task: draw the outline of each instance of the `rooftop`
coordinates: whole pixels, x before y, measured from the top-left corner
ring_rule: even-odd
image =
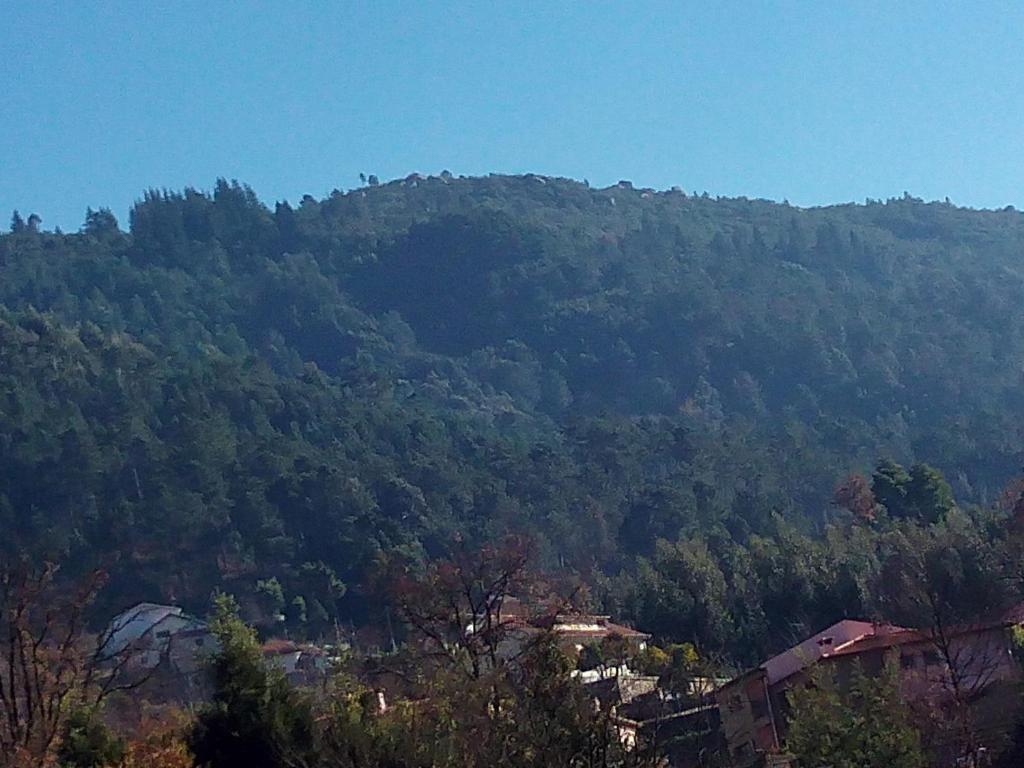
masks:
[[[913,631],[891,625],[845,619],[821,631],[793,647],[769,659],[760,666],[765,671],[769,684],[780,682],[811,666],[822,658],[834,656],[844,652],[855,645],[869,639],[878,641],[884,644],[886,638]]]

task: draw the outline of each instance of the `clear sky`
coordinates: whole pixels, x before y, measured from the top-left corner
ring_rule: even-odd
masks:
[[[218,175],[248,182],[266,202],[357,187],[359,172],[391,178],[412,172],[469,174],[534,172],[570,176],[603,186],[624,177],[643,185],[789,200],[804,205],[911,194],[979,207],[1024,206],[1024,4],[988,2],[642,2],[405,2],[378,0],[355,2],[99,2],[0,2],[0,226],[13,208],[42,215],[45,227],[79,228],[86,206],[110,206],[120,218],[146,187],[210,188]]]

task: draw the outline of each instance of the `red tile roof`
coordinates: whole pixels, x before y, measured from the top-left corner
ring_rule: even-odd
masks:
[[[758,668],[765,672],[770,685],[780,682],[805,669],[822,659],[853,655],[901,645],[929,642],[929,632],[891,625],[846,619],[839,622],[805,640],[796,646],[767,660]],[[956,635],[1015,625],[1024,623],[1024,602],[983,622],[961,625],[948,630],[949,634]]]
[[[877,633],[873,636],[862,638],[827,655],[834,656],[857,654],[879,649],[909,644],[931,642],[932,635],[930,631],[889,627],[889,632]],[[963,624],[947,628],[945,633],[947,637],[952,637],[1022,624],[1024,620],[1024,604],[1018,604],[985,620],[969,624]]]
[[[279,638],[272,638],[263,643],[261,649],[264,655],[279,655],[300,652],[308,654],[319,655],[324,654],[323,650],[313,645],[300,643],[290,640]]]
[[[824,659],[850,655],[855,655],[875,650],[913,643],[926,642],[928,639],[927,634],[917,630],[909,629],[899,629],[895,631],[877,634],[858,639],[831,652],[824,655]]]
[[[771,658],[761,665],[767,676],[770,685],[784,680],[816,663],[820,659],[837,655],[859,643],[867,640],[884,642],[883,638],[910,631],[903,628],[890,625],[846,619],[839,622],[814,635],[786,651]]]

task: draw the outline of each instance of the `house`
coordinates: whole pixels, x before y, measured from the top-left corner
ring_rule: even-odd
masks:
[[[262,645],[262,652],[267,662],[283,671],[290,682],[297,685],[310,685],[322,680],[326,675],[330,667],[328,655],[325,650],[309,644],[305,644],[283,639],[270,639]]]
[[[660,688],[658,677],[639,675],[621,669],[618,674],[585,684],[585,688],[601,709],[610,713],[623,745],[629,750],[651,750],[665,756],[665,768],[697,768],[708,764],[708,760],[724,751],[718,709],[711,695],[681,696]]]
[[[546,631],[552,633],[561,649],[573,659],[588,645],[597,644],[614,637],[624,642],[630,655],[643,651],[651,635],[611,621],[610,616],[575,611],[565,612],[547,610],[537,614],[516,598],[506,598],[502,606],[501,617],[504,630],[512,644],[518,649],[529,638]]]
[[[928,631],[902,630],[883,636],[862,639],[836,651],[825,660],[835,666],[837,678],[841,685],[851,677],[855,664],[869,674],[877,673],[888,663],[898,664],[901,690],[915,720],[923,726],[924,744],[936,766],[961,765],[964,757],[959,737],[951,737],[950,721],[954,718],[958,702],[965,704],[970,727],[978,741],[979,755],[998,753],[1005,745],[1007,736],[1017,724],[1021,710],[1021,685],[1024,679],[1012,630],[1024,623],[1024,610],[1019,606],[991,620],[948,628],[939,635]]]
[[[788,692],[805,681],[808,670],[816,664],[831,664],[841,686],[849,679],[856,665],[867,675],[878,675],[889,661],[899,663],[901,691],[913,710],[942,712],[950,691],[950,670],[955,667],[960,688],[971,692],[972,717],[979,733],[998,734],[1013,724],[1017,712],[1006,704],[1020,697],[1004,695],[1016,687],[1022,675],[1014,656],[1009,629],[1024,622],[1024,608],[1017,608],[990,621],[952,628],[943,634],[944,653],[939,653],[939,638],[928,631],[854,620],[842,620],[725,684],[716,693],[724,737],[736,768],[751,766],[769,758],[782,761],[787,728]],[[939,763],[953,762],[954,757],[938,754]]]
[[[549,632],[558,646],[569,658],[575,660],[587,645],[599,644],[612,637],[624,643],[627,657],[646,649],[650,635],[611,621],[609,616],[573,611],[560,611],[556,608],[544,607],[538,610],[513,597],[505,597],[501,604],[496,626],[501,636],[497,654],[504,659],[514,658],[532,639]],[[469,634],[480,630],[471,626],[466,628]]]
[[[859,640],[900,629],[863,621],[843,620],[814,635],[788,650],[769,659],[758,667],[735,678],[716,691],[716,699],[719,706],[723,733],[736,768],[754,765],[766,754],[778,754],[784,742],[785,731],[784,712],[787,706],[786,692],[803,678],[800,674],[829,654]]]
[[[598,701],[602,708],[615,708],[629,704],[638,699],[658,692],[658,676],[653,676],[630,674],[618,674],[596,679],[589,682],[583,679],[586,691]]]
[[[551,621],[549,627],[565,651],[577,654],[587,645],[600,642],[613,637],[622,639],[632,654],[645,650],[650,635],[611,621],[609,616],[578,613],[570,614],[556,614]]]
[[[104,655],[109,663],[117,663],[126,668],[142,671],[152,671],[162,666],[175,675],[194,676],[200,672],[205,658],[216,649],[216,642],[206,622],[184,613],[180,607],[149,603],[141,603],[113,617],[102,638]]]
[[[665,756],[665,768],[700,768],[713,764],[718,765],[717,756],[724,752],[724,743],[721,735],[720,714],[718,707],[710,703],[704,704],[637,720],[637,737],[640,744],[650,745]],[[627,717],[632,713],[626,710]]]
[[[153,701],[172,701],[186,706],[203,700],[209,695],[206,667],[208,659],[219,647],[206,622],[185,613],[180,607],[153,603],[140,603],[120,613],[111,620],[101,637],[104,661],[108,666],[146,686],[147,694]]]

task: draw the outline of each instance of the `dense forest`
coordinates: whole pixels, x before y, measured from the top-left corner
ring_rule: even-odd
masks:
[[[293,631],[314,634],[377,619],[368,583],[383,557],[421,561],[443,556],[453,540],[485,542],[512,532],[532,537],[539,567],[586,583],[590,600],[668,641],[694,641],[704,650],[743,664],[841,616],[909,617],[886,588],[909,553],[932,553],[925,566],[978,595],[990,588],[998,550],[1012,538],[1017,491],[1004,492],[1024,464],[1024,215],[1013,210],[977,211],[908,197],[806,210],[773,202],[634,188],[627,181],[606,189],[543,176],[460,178],[445,174],[409,178],[268,207],[245,185],[220,180],[212,191],[149,191],[133,208],[125,231],[108,209],[90,210],[77,234],[45,231],[39,216],[14,214],[10,233],[0,237],[0,521],[6,546],[52,554],[74,571],[102,563],[113,579],[100,607],[109,611],[135,600],[173,600],[203,612],[215,588],[283,611]]]

